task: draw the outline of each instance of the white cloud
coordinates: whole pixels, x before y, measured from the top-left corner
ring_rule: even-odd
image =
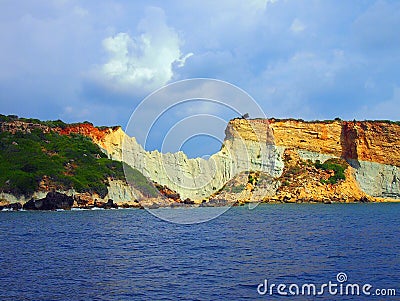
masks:
[[[298,18],[294,19],[290,27],[290,30],[294,33],[299,33],[305,30],[306,26],[298,19],[296,19]]]
[[[184,66],[186,59],[190,57],[193,53],[183,55],[180,49],[182,42],[173,28],[166,26],[164,11],[159,8],[152,8],[147,10],[147,16],[138,24],[139,36],[132,37],[127,33],[121,32],[103,40],[103,46],[109,56],[109,60],[101,66],[100,70],[105,80],[111,82],[113,88],[127,92],[139,89],[145,92],[150,92],[164,85],[173,78],[174,73],[173,66],[180,67]]]
[[[384,118],[398,118],[400,98],[390,97],[394,86],[400,87],[399,72],[400,58],[398,33],[400,1],[341,1],[328,0],[311,4],[305,0],[293,1],[258,0],[184,1],[155,1],[164,10],[153,8],[145,13],[148,1],[117,1],[91,2],[45,0],[37,2],[22,0],[16,5],[7,0],[0,11],[1,26],[0,86],[4,92],[0,98],[3,112],[40,116],[46,120],[63,113],[63,107],[70,106],[78,113],[85,105],[91,108],[89,116],[82,118],[107,124],[116,120],[123,125],[133,102],[140,101],[143,96],[167,82],[192,77],[213,77],[229,81],[244,88],[257,99],[269,115],[315,118],[319,115],[332,113],[344,117],[359,113],[358,119],[371,118],[379,113]],[[121,113],[121,117],[112,119],[113,112]],[[25,99],[37,99],[28,105]],[[67,120],[72,120],[76,114],[68,115]],[[94,109],[103,104],[103,111]],[[189,52],[196,53],[191,58]],[[103,39],[105,47],[100,46]]]
[[[178,62],[177,66],[179,67],[183,67],[185,64],[186,60],[190,57],[194,55],[193,53],[189,53],[185,55],[185,56],[181,58],[176,60],[177,64]]]

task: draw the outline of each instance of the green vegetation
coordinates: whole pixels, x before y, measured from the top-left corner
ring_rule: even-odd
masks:
[[[7,122],[18,121],[35,124],[40,124],[53,128],[57,127],[64,128],[68,125],[67,124],[60,120],[48,121],[42,121],[38,119],[30,118],[21,118],[15,115],[8,115],[8,116],[0,114],[0,123],[3,122]]]
[[[222,191],[224,191],[230,193],[240,193],[245,189],[245,185],[243,184],[236,185],[232,183],[229,183],[225,185],[218,191],[216,192],[218,193]]]
[[[278,121],[279,122],[294,121],[308,123],[323,123],[327,124],[335,122],[347,121],[343,120],[339,117],[334,118],[333,120],[329,119],[325,120],[307,120],[291,118],[277,118],[271,117],[270,120]],[[384,123],[400,125],[400,121],[384,120],[362,120],[364,121],[359,120],[359,122],[363,122],[380,123]],[[260,120],[264,118],[262,118],[256,118],[253,120]],[[353,121],[356,122],[356,120]]]
[[[239,184],[241,185],[233,186],[232,185],[230,192],[235,193],[240,193],[245,189],[245,185],[243,184]]]
[[[13,115],[4,115],[0,114],[0,122],[8,122],[16,120],[20,119],[17,117],[19,116]]]
[[[151,184],[147,178],[140,172],[137,170],[126,164],[123,164],[124,172],[125,170],[126,179],[129,183],[141,192],[146,196],[151,197],[156,197],[158,194],[158,190],[155,186]]]
[[[400,121],[383,120],[373,120],[369,121],[371,120],[367,120],[365,121],[374,122],[379,122],[391,124],[400,125]]]
[[[248,178],[248,183],[253,184],[251,185],[256,185],[258,181],[258,177],[257,173],[249,173]]]
[[[26,134],[21,132],[14,134],[6,132],[0,133],[0,190],[12,193],[19,196],[23,195],[28,196],[38,189],[40,181],[46,176],[50,185],[65,189],[73,188],[79,192],[96,192],[103,197],[107,194],[107,178],[124,179],[122,164],[116,161],[109,160],[89,138],[79,135],[64,136],[54,133],[43,134],[39,129]]]
[[[345,175],[345,171],[347,168],[347,164],[344,160],[338,159],[330,159],[321,164],[319,160],[316,160],[315,167],[319,169],[327,170],[331,170],[334,171],[334,175],[331,176],[327,181],[323,180],[321,182],[325,184],[327,183],[334,184],[341,180],[345,180],[346,179]]]

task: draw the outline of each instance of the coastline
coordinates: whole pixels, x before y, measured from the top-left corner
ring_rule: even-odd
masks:
[[[366,202],[362,201],[342,202],[335,201],[323,202],[310,201],[306,202],[301,201],[295,202],[281,202],[277,201],[261,202],[237,202],[230,204],[220,204],[222,205],[214,204],[175,204],[171,206],[152,206],[146,207],[138,205],[126,206],[120,206],[116,204],[112,206],[105,206],[102,204],[99,206],[73,206],[69,208],[61,209],[62,208],[56,209],[45,210],[37,209],[34,210],[30,209],[24,209],[20,203],[11,203],[8,205],[0,205],[0,212],[46,212],[51,211],[55,212],[64,211],[95,211],[99,210],[103,211],[114,210],[147,210],[170,209],[185,209],[208,208],[220,208],[243,207],[248,206],[254,208],[261,205],[263,206],[274,205],[285,205],[289,204],[294,205],[335,205],[376,204],[400,204],[400,200],[396,199],[384,199],[382,198],[378,200]]]

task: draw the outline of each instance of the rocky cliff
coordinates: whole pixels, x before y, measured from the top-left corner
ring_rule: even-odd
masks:
[[[373,162],[389,165],[400,166],[400,125],[396,123],[377,121],[356,121],[352,122],[346,121],[312,122],[307,122],[295,120],[278,120],[270,119],[269,124],[272,129],[276,144],[287,147],[292,147],[298,149],[350,159]],[[233,121],[239,123],[244,121]],[[249,121],[250,124],[255,121]]]
[[[17,195],[5,192],[0,192],[0,206],[6,206],[10,204],[17,203],[25,204],[30,200],[44,199],[49,192],[56,192],[73,198],[75,207],[80,207],[93,206],[95,202],[105,203],[110,199],[114,201],[116,204],[129,206],[131,207],[140,206],[137,200],[143,197],[142,193],[125,182],[120,180],[108,179],[107,192],[105,196],[101,196],[97,193],[93,192],[79,192],[73,189],[45,189],[41,188],[29,196],[21,195]]]
[[[36,131],[66,135],[79,134],[90,138],[110,159],[124,162],[139,171],[159,187],[162,197],[148,202],[149,197],[141,191],[131,187],[125,181],[110,179],[107,185],[108,194],[101,196],[92,194],[88,195],[70,190],[57,190],[73,196],[77,202],[91,204],[94,200],[105,201],[109,198],[120,204],[137,204],[136,199],[145,199],[149,204],[160,203],[173,205],[177,203],[209,203],[240,202],[277,201],[282,202],[375,201],[400,199],[400,123],[384,121],[317,121],[313,122],[289,119],[285,120],[269,119],[234,119],[229,122],[225,131],[226,136],[220,151],[213,155],[207,160],[200,158],[190,159],[182,152],[163,154],[157,151],[145,151],[135,138],[127,136],[120,127],[96,127],[89,123],[67,125],[60,121],[40,123],[17,120],[0,122],[0,132],[18,133],[29,133]],[[0,198],[14,201],[26,201],[9,194],[2,192]],[[44,198],[45,190],[35,192],[35,198]],[[137,182],[128,176],[127,182]]]
[[[400,127],[398,123],[378,121],[361,121],[307,122],[292,120],[270,120],[269,123],[274,134],[276,144],[288,148],[294,148],[303,159],[310,159],[314,161],[318,159],[323,161],[331,157],[345,158],[354,170],[355,177],[362,190],[371,196],[387,198],[400,198]]]
[[[342,158],[348,162],[346,185],[338,183],[336,186],[332,184],[319,185],[320,181],[313,186],[321,186],[319,199],[316,191],[312,198],[317,200],[328,199],[330,193],[335,193],[335,197],[350,200],[354,200],[368,196],[380,198],[400,198],[400,125],[392,122],[362,121],[344,121],[310,122],[295,120],[257,119],[253,120],[235,119],[228,124],[224,143],[220,151],[206,160],[199,158],[190,160],[183,152],[162,154],[157,151],[147,152],[134,139],[129,137],[119,128],[114,129],[104,136],[97,143],[106,151],[110,158],[124,161],[136,168],[149,178],[180,193],[183,198],[187,197],[198,201],[218,193],[228,182],[245,171],[258,171],[277,179],[282,176],[285,166],[283,155],[286,150],[294,151],[303,162],[323,162],[331,158]],[[255,198],[263,199],[260,195],[269,196],[271,192],[266,190]],[[302,194],[311,193],[309,188],[300,193]],[[301,184],[307,185],[307,176]],[[346,187],[345,194],[338,192]],[[255,200],[254,196],[245,198]]]
[[[220,189],[230,180],[241,172],[252,170],[259,170],[275,176],[279,176],[283,167],[281,155],[282,148],[276,147],[267,132],[270,129],[262,127],[254,130],[252,140],[241,138],[241,133],[234,128],[228,126],[224,143],[220,151],[212,156],[207,160],[200,158],[190,159],[182,152],[162,154],[157,151],[146,152],[134,137],[129,137],[119,128],[112,131],[97,142],[106,152],[111,159],[122,161],[139,170],[146,176],[155,182],[178,192],[183,199],[189,198],[198,202],[208,197]]]

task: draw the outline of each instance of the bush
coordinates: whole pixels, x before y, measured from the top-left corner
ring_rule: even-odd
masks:
[[[300,173],[301,173],[302,170],[301,169],[299,166],[293,166],[289,167],[289,168],[286,173],[289,175],[296,175]]]
[[[336,184],[338,181],[346,179],[345,175],[345,171],[347,168],[347,164],[344,160],[338,159],[330,159],[321,164],[319,160],[316,160],[315,167],[319,169],[328,170],[334,171],[334,175],[330,177],[327,181],[322,181],[320,182],[325,183]]]
[[[110,160],[90,138],[78,134],[60,135],[54,132],[44,133],[39,129],[33,129],[31,133],[16,132],[14,135],[8,132],[0,132],[0,191],[8,192],[29,197],[34,191],[38,190],[40,181],[46,176],[50,180],[50,184],[62,189],[74,189],[78,192],[95,192],[104,197],[107,192],[107,177],[119,180],[125,180],[124,170],[121,162]],[[157,196],[157,191],[147,179],[137,170],[127,168],[128,172],[132,177],[135,186],[147,196]],[[54,127],[64,128],[69,125],[60,120],[50,121],[42,121],[35,119],[18,118],[14,115],[5,116],[0,114],[0,123],[17,120]],[[88,121],[83,123],[90,124]]]
[[[155,197],[158,195],[158,191],[156,187],[140,172],[137,170],[126,164],[124,164],[123,167],[124,169],[127,182],[133,186],[146,196],[151,197]]]
[[[10,173],[7,180],[6,181],[5,185],[8,186],[8,191],[17,196],[21,196],[23,195],[28,196],[32,194],[35,190],[37,186],[37,179],[36,179],[34,174],[29,173],[18,170],[17,170]]]
[[[248,183],[252,184],[253,185],[257,184],[256,183],[256,178],[254,177],[250,174],[249,173],[248,179]]]
[[[36,130],[26,134],[18,132],[14,135],[7,132],[0,133],[0,190],[7,192],[28,196],[38,189],[40,180],[45,176],[49,177],[52,183],[64,189],[73,188],[79,192],[95,192],[104,197],[107,192],[106,178],[124,179],[122,163],[107,159],[96,144],[86,137],[79,135],[62,136],[56,133],[43,133]]]

